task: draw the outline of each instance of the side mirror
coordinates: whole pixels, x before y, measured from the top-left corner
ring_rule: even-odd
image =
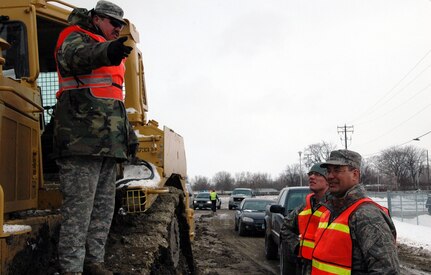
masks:
[[[279,205],[271,205],[269,210],[271,211],[269,212],[283,214],[285,210],[285,208],[283,206]]]

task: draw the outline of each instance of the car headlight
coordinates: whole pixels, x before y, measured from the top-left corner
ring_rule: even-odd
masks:
[[[249,217],[243,217],[242,221],[243,220],[245,222],[251,222],[251,223],[255,221],[251,218]]]
[[[212,202],[210,200],[206,202],[210,204]]]
[[[198,202],[195,200],[192,202],[195,204]]]

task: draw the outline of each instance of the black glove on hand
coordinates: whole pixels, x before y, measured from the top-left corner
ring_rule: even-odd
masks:
[[[122,59],[128,56],[129,55],[133,48],[125,45],[123,43],[129,38],[125,37],[122,37],[118,39],[111,42],[110,43],[107,49],[107,54],[110,61],[112,65],[118,65],[121,63]]]

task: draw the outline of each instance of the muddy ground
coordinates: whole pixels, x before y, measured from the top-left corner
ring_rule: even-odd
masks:
[[[171,190],[170,195],[162,196],[157,203],[142,215],[127,215],[123,217],[116,215],[106,249],[105,262],[109,268],[116,274],[191,274],[191,269],[194,269],[197,275],[211,275],[264,274],[279,274],[279,265],[278,260],[266,260],[264,253],[264,234],[250,234],[246,236],[239,236],[234,229],[234,210],[228,210],[224,204],[214,217],[209,210],[195,210],[195,239],[193,243],[183,244],[178,237],[182,234],[188,234],[183,215],[178,214],[173,211],[183,199],[182,194]],[[431,253],[420,247],[411,247],[404,245],[398,245],[402,275],[416,275],[431,274]],[[55,243],[57,239],[52,239],[50,248],[44,255],[50,254],[46,259],[51,260],[48,268],[38,270],[34,264],[28,269],[24,268],[28,265],[23,264],[11,274],[59,274]],[[35,240],[35,245],[29,245],[29,248],[39,247],[30,254],[41,256],[43,252]],[[192,252],[194,257],[194,261],[187,261],[187,254]],[[178,252],[185,247],[184,253]],[[22,259],[29,259],[28,255]]]
[[[279,274],[279,267],[278,260],[274,261],[266,260],[264,254],[264,235],[251,235],[242,237],[238,236],[234,229],[233,219],[234,211],[221,209],[216,216],[212,216],[208,210],[196,210],[195,214],[196,218],[196,238],[193,244],[193,250],[195,259],[197,274],[203,275],[204,274],[213,275],[220,274]],[[421,248],[411,247],[404,245],[399,245],[399,255],[401,262],[402,274],[406,275],[415,274],[431,274],[431,253]]]

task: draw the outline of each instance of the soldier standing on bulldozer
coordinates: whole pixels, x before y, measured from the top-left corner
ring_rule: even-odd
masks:
[[[123,85],[125,69],[125,59],[133,49],[123,44],[128,37],[119,38],[120,31],[127,24],[123,17],[123,10],[115,4],[102,0],[97,2],[96,7],[89,11],[83,8],[74,9],[68,19],[70,26],[64,29],[58,39],[55,54],[59,83],[54,121],[54,156],[60,169],[60,180],[63,197],[63,205],[61,210],[63,217],[59,240],[59,262],[62,274],[113,274],[104,265],[105,244],[113,217],[115,197],[116,163],[124,161],[136,152],[138,140],[128,121],[123,100]]]

